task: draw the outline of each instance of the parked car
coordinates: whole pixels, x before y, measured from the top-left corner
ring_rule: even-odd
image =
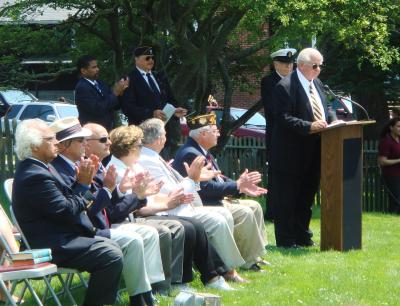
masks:
[[[234,137],[253,137],[265,139],[266,120],[263,115],[257,112],[247,121],[240,127],[233,132]],[[232,107],[230,110],[230,116],[232,121],[236,120],[242,116],[247,112],[247,109],[237,108]],[[222,119],[223,109],[222,107],[209,106],[207,108],[207,112],[214,112],[217,117],[217,125],[220,125]],[[185,137],[189,134],[189,129],[186,122],[186,118],[181,118],[181,125],[182,133]]]
[[[13,104],[23,102],[34,102],[39,100],[34,95],[27,91],[13,88],[9,89],[0,88],[0,101],[4,104],[12,105]]]
[[[15,103],[22,102],[33,102],[38,100],[35,96],[30,93],[26,91],[17,89],[10,88],[0,88],[0,117],[3,117],[6,113],[11,105]]]
[[[41,119],[48,123],[50,123],[61,118],[70,117],[78,117],[78,111],[76,105],[69,104],[56,101],[39,101],[32,103],[15,103],[11,105],[10,109],[6,115],[1,119],[1,125],[3,129],[5,120],[9,120],[10,126],[14,118],[18,122],[22,120],[28,119],[37,118]]]

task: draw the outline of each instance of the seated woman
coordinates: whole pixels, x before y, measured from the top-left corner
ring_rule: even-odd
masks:
[[[389,212],[393,213],[400,214],[400,117],[396,117],[391,119],[382,131],[378,149],[378,162],[382,170],[382,176],[389,195]]]
[[[161,213],[162,218],[169,218],[180,221],[185,229],[185,237],[184,264],[182,282],[185,283],[189,282],[193,279],[192,270],[192,260],[200,272],[202,282],[209,287],[222,290],[233,290],[220,275],[229,276],[234,275],[236,281],[244,281],[241,277],[237,275],[234,269],[228,268],[209,241],[206,231],[202,223],[188,216],[171,216],[166,214],[167,211],[173,209],[182,204],[187,203],[193,200],[193,194],[184,194],[177,184],[177,189],[166,195],[160,193],[154,196],[147,202],[147,206],[143,207],[136,212],[139,216],[149,216]],[[140,156],[143,135],[142,130],[138,127],[132,125],[130,126],[122,126],[112,131],[110,135],[111,145],[110,149],[112,156],[108,166],[113,165],[116,167],[119,178],[123,176],[127,168],[131,169],[131,173],[139,173],[145,171],[137,162]]]

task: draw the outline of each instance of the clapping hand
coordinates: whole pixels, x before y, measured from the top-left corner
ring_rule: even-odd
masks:
[[[145,172],[141,172],[137,173],[131,178],[132,190],[138,197],[139,199],[143,199],[147,197],[158,193],[162,187],[163,183],[162,181],[157,182],[151,177],[147,171]]]
[[[241,175],[238,180],[237,182],[240,187],[241,183],[248,182],[250,182],[254,184],[257,184],[261,182],[261,174],[257,171],[255,171],[249,172],[247,168]]]
[[[104,176],[103,182],[103,186],[107,188],[112,192],[115,189],[117,181],[117,171],[115,166],[113,165],[111,165],[108,169],[103,171],[103,178]]]
[[[249,196],[256,197],[267,193],[268,191],[267,189],[260,187],[254,184],[247,184],[241,188],[240,191],[240,192],[245,194]]]
[[[96,167],[93,163],[92,159],[85,159],[82,157],[78,166],[75,166],[75,170],[76,174],[77,182],[84,185],[91,185],[94,176],[97,172],[97,168]]]
[[[192,194],[184,194],[184,192],[183,188],[180,188],[170,192],[167,197],[167,205],[168,209],[172,209],[177,207],[183,204],[192,202],[194,199],[194,195]]]

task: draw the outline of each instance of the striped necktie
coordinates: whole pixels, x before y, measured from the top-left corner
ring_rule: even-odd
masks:
[[[310,82],[309,90],[310,96],[310,100],[312,108],[314,119],[314,121],[323,120],[324,120],[321,109],[316,96],[316,93],[311,83]]]

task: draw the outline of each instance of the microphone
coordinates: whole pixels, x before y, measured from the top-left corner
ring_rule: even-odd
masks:
[[[367,120],[370,120],[370,118],[367,111],[363,106],[356,102],[346,97],[344,97],[340,95],[335,94],[329,87],[328,85],[324,85],[323,87],[324,89],[328,94],[328,95],[332,96],[337,99],[343,104],[344,103],[340,100],[342,99],[348,101],[362,110],[365,115]]]

